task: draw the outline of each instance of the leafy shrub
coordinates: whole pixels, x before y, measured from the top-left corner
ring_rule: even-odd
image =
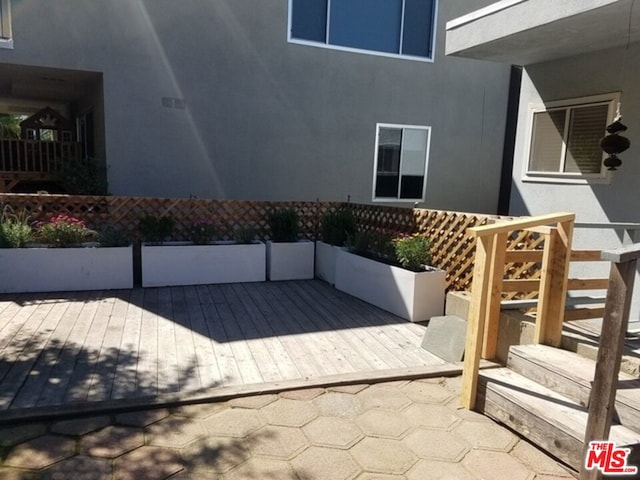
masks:
[[[101,246],[106,247],[122,247],[127,246],[131,243],[129,239],[120,231],[110,226],[108,226],[101,229],[98,233],[98,240]]]
[[[395,262],[395,257],[394,248],[392,242],[395,232],[387,229],[377,228],[373,230],[359,231],[352,236],[348,236],[348,247],[352,252],[363,256],[380,259],[387,262]]]
[[[347,208],[342,208],[337,210],[325,212],[322,219],[322,228],[321,233],[323,241],[331,245],[342,246],[346,244],[349,237],[355,235],[356,229],[356,219],[351,210]]]
[[[432,255],[430,251],[431,245],[431,241],[423,235],[418,234],[404,235],[397,237],[392,241],[395,249],[395,255],[398,262],[402,267],[412,271],[422,271],[424,267],[430,265],[432,261]]]
[[[25,248],[33,239],[33,231],[29,222],[29,217],[27,213],[23,212],[19,214],[15,214],[9,205],[5,205],[0,208],[0,248]]]
[[[271,231],[272,240],[275,242],[294,242],[298,240],[299,226],[299,221],[297,212],[292,208],[288,208],[286,209],[276,209],[270,213],[268,220]]]
[[[217,231],[215,223],[211,221],[207,220],[200,220],[193,223],[190,228],[189,233],[189,238],[194,244],[199,245],[205,245],[211,243],[215,239]]]
[[[57,182],[67,193],[74,195],[108,195],[107,171],[104,163],[94,158],[87,157],[83,159],[71,159],[67,158],[60,160]]]
[[[37,238],[44,243],[48,244],[55,247],[70,247],[79,245],[94,238],[97,233],[89,229],[83,221],[71,216],[65,215],[52,216],[48,222],[39,222],[36,224],[37,232]]]
[[[249,226],[239,226],[234,229],[234,237],[236,242],[240,244],[252,244],[256,237],[256,231],[253,227]]]
[[[168,216],[159,217],[148,215],[139,220],[138,229],[144,241],[162,244],[167,238],[171,237],[175,223],[174,219]]]

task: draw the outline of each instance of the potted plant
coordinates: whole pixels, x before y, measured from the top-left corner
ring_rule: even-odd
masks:
[[[147,287],[245,282],[265,281],[265,244],[254,240],[255,233],[247,229],[237,230],[243,238],[243,243],[233,240],[218,240],[217,225],[214,220],[204,219],[192,223],[188,231],[189,241],[167,243],[166,239],[171,236],[173,221],[165,221],[163,226],[159,217],[154,220],[148,219],[141,223],[141,231],[146,239],[153,238],[156,243],[142,243],[142,285]]]
[[[6,277],[6,281],[0,282],[0,292],[35,292],[121,289],[133,287],[133,272],[132,247],[129,243],[116,245],[111,244],[96,232],[88,228],[82,220],[66,215],[55,216],[32,227],[26,215],[12,215],[6,209],[0,217],[0,247],[0,270]]]
[[[351,209],[345,207],[334,210],[328,210],[323,216],[321,222],[321,236],[322,240],[317,240],[315,247],[315,275],[319,278],[326,281],[331,284],[335,284],[335,272],[336,266],[337,250],[345,246],[349,238],[354,236],[356,232],[356,219]]]
[[[445,288],[446,273],[431,266],[431,242],[422,234],[405,235],[379,229],[371,232],[360,232],[351,239],[350,250],[341,250],[337,252],[336,274],[336,288],[413,322],[425,321],[434,316],[442,315],[444,310]]]
[[[267,218],[271,232],[271,240],[267,242],[267,278],[272,281],[279,280],[312,279],[314,275],[314,243],[307,240],[298,240],[299,232],[299,220],[297,212],[292,207],[273,210]]]

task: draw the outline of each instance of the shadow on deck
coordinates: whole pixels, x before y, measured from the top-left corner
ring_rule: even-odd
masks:
[[[30,418],[202,401],[310,386],[322,386],[459,373],[461,366],[448,364],[419,347],[425,327],[406,321],[338,291],[321,281],[308,281],[136,289],[124,291],[57,294],[28,294],[0,297],[0,423]]]

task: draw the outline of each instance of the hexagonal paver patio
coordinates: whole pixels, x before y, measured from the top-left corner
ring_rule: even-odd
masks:
[[[73,456],[75,452],[75,441],[67,438],[51,435],[43,435],[27,442],[18,445],[10,452],[3,464],[5,466],[38,470]]]
[[[480,478],[521,480],[571,479],[569,473],[552,459],[499,425],[477,414],[461,413],[450,399],[449,383],[434,380],[427,382],[389,382],[381,386],[342,386],[340,390],[320,388],[292,391],[284,395],[256,395],[223,402],[116,414],[101,417],[33,423],[0,428],[0,478],[10,480],[105,480],[118,479],[225,480],[408,480],[437,479],[476,480]],[[15,440],[8,440],[8,432],[15,433]]]
[[[350,449],[355,459],[366,471],[382,473],[397,474],[403,474],[418,460],[417,456],[400,441],[389,439],[367,437]]]

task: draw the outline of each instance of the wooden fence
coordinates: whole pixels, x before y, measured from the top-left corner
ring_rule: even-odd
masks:
[[[295,208],[300,216],[302,236],[313,240],[319,237],[322,216],[326,211],[347,205],[354,212],[360,228],[365,230],[380,228],[400,233],[422,233],[432,238],[433,265],[447,271],[447,290],[471,290],[475,250],[475,239],[467,232],[468,228],[501,221],[501,217],[467,213],[330,202],[281,202],[129,197],[10,194],[0,194],[0,204],[9,205],[15,212],[26,211],[33,221],[48,220],[51,216],[65,214],[80,218],[96,229],[109,225],[119,230],[132,239],[138,239],[138,221],[146,215],[171,216],[175,221],[174,236],[176,240],[186,239],[189,228],[193,222],[204,219],[216,221],[220,237],[232,239],[234,230],[237,226],[250,226],[255,229],[259,238],[268,239],[270,235],[268,224],[268,214],[273,208],[290,207]],[[504,276],[509,279],[531,279],[540,277],[540,261],[506,263]],[[512,250],[529,250],[540,249],[542,245],[542,236],[533,232],[515,232],[507,238],[507,249]],[[529,298],[537,294],[509,292],[503,298]]]

